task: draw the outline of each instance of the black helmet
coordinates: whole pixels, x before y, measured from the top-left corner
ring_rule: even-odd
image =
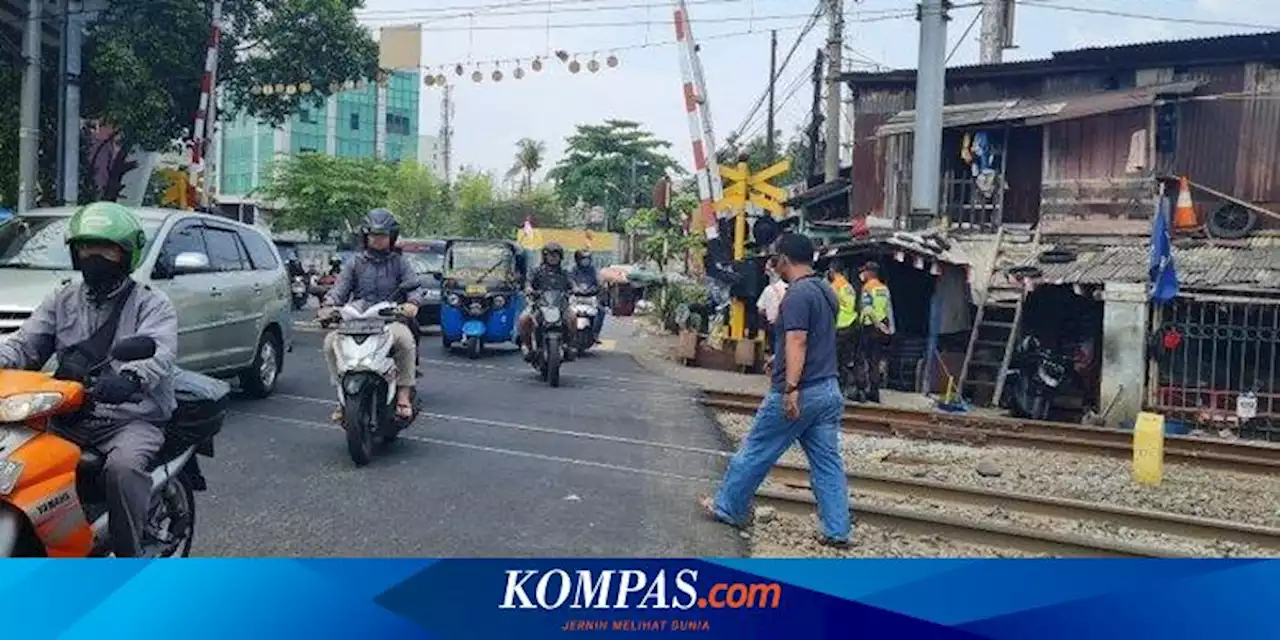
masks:
[[[551,254],[555,254],[559,256],[562,262],[564,257],[564,252],[563,247],[558,243],[552,242],[545,245],[542,249],[542,256],[544,260]]]
[[[574,259],[575,263],[579,263],[585,260],[591,260],[592,256],[591,251],[586,249],[579,249],[574,252]]]
[[[399,225],[394,215],[385,208],[377,208],[368,212],[361,223],[360,232],[362,238],[371,234],[382,235],[389,235],[393,246],[398,238],[399,232]]]

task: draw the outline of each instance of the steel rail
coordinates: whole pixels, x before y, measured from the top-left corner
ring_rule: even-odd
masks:
[[[846,431],[922,439],[954,441],[972,445],[1007,445],[1129,458],[1132,454],[1132,436],[1129,432],[1099,427],[994,416],[919,411],[879,406],[850,405],[845,408],[843,427]],[[1174,435],[1165,437],[1164,455],[1170,460],[1202,467],[1253,473],[1280,473],[1280,446]],[[706,391],[702,403],[707,407],[743,414],[753,413],[763,398],[759,395],[713,391]]]
[[[1038,495],[862,472],[848,472],[846,477],[850,490],[890,497],[982,507],[998,507],[1010,512],[1036,516],[1103,523],[1184,538],[1229,541],[1280,553],[1280,529],[1261,525],[1064,498]],[[779,462],[770,471],[770,479],[791,489],[810,490],[809,471],[805,466]]]

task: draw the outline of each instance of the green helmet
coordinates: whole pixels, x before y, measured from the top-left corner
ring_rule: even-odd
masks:
[[[130,272],[137,268],[142,259],[142,252],[145,242],[145,233],[137,216],[130,208],[114,202],[104,201],[90,204],[79,208],[71,218],[66,242],[70,246],[80,242],[103,242],[115,244],[121,248],[126,255]],[[72,250],[73,265],[78,268],[78,258]]]

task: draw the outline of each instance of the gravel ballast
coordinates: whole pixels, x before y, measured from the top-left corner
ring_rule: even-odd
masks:
[[[1176,464],[1166,465],[1164,482],[1155,488],[1138,485],[1131,480],[1129,465],[1123,460],[1009,447],[973,447],[956,444],[886,437],[842,434],[842,445],[847,471],[871,473],[1037,495],[1043,495],[1280,527],[1280,478],[1197,468]],[[1165,549],[1173,553],[1215,557],[1266,556],[1272,552],[1229,542],[1182,538],[1100,522],[1071,520],[1008,512],[1001,509],[928,502],[860,492],[854,496],[855,513],[858,504],[896,506],[998,522],[1018,527],[1048,530]],[[925,555],[957,555],[956,543],[915,540],[916,536],[901,536],[860,525],[857,541],[872,544],[872,551],[851,549],[853,555],[898,554],[910,550]],[[801,551],[783,552],[813,536],[814,523],[791,522],[803,530],[803,536],[769,523],[755,525],[753,547],[762,555],[795,555]],[[730,441],[738,444],[750,427],[751,416],[720,412],[716,418]],[[806,464],[799,447],[793,447],[782,458],[783,463]],[[1004,551],[961,545],[972,555],[1010,555]],[[804,551],[831,551],[814,543]]]

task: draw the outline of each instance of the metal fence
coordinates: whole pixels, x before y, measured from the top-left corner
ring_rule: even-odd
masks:
[[[1155,310],[1150,348],[1155,360],[1155,384],[1150,400],[1155,409],[1195,427],[1212,430],[1226,428],[1238,431],[1242,437],[1280,440],[1280,389],[1277,384],[1277,371],[1280,367],[1280,299],[1193,295],[1176,299],[1171,305]]]

